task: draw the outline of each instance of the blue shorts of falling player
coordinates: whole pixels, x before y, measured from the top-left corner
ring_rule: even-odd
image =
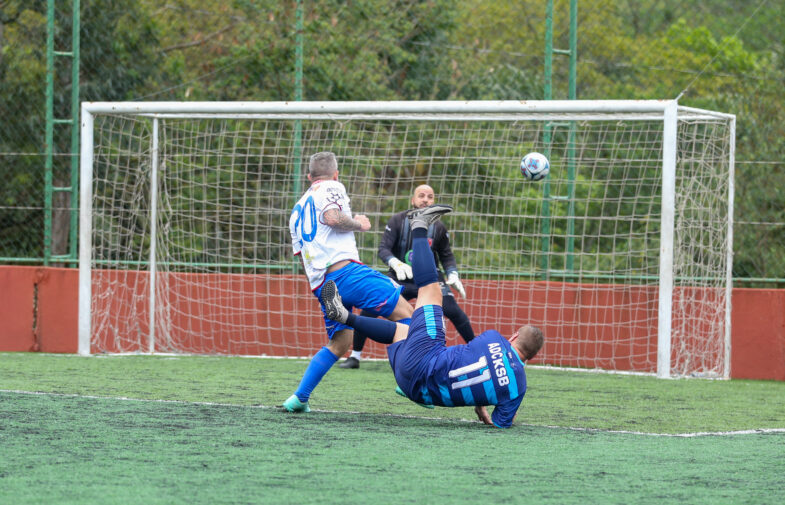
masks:
[[[407,339],[388,345],[388,356],[398,385],[412,401],[423,404],[450,407],[462,406],[495,405],[491,418],[495,426],[505,428],[510,427],[526,391],[525,365],[507,339],[494,330],[486,331],[467,344],[446,347],[444,320],[442,309],[440,305],[425,305],[415,310],[410,325]]]

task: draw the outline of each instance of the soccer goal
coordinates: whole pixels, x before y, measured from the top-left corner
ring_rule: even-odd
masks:
[[[338,156],[340,178],[350,195],[353,212],[368,214],[374,228],[357,236],[362,262],[386,271],[375,251],[390,215],[408,208],[412,188],[425,182],[434,188],[439,202],[455,206],[455,212],[444,218],[469,298],[460,301],[477,333],[493,328],[507,334],[523,322],[542,327],[547,341],[536,362],[559,366],[652,373],[662,376],[729,376],[734,145],[735,116],[680,106],[674,101],[573,101],[365,102],[183,102],[83,103],[81,132],[79,353],[142,352],[294,356],[310,356],[327,341],[318,305],[292,253],[287,223],[294,203],[307,187],[307,160],[314,152],[330,150]],[[545,153],[551,161],[550,175],[544,181],[528,182],[520,175],[521,156],[531,151]],[[384,358],[384,349],[373,344],[365,354]],[[457,342],[456,333],[448,322],[448,342]]]

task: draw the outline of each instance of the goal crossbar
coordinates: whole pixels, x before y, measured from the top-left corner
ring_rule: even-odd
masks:
[[[377,117],[397,119],[406,118],[422,119],[430,115],[480,119],[497,118],[504,120],[523,118],[540,119],[561,118],[564,114],[579,115],[581,119],[603,119],[617,117],[636,119],[662,118],[666,108],[676,102],[669,100],[567,100],[485,101],[373,101],[319,102],[97,102],[83,102],[81,111],[92,114],[141,114],[165,117],[209,117],[213,116],[230,117],[273,118],[286,117],[299,119],[316,118],[328,118],[338,115],[350,119]],[[733,119],[734,115],[696,108],[679,106],[679,112],[682,118],[716,118]]]

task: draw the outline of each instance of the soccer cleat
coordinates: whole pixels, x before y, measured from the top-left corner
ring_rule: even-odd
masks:
[[[427,228],[436,221],[443,215],[452,212],[453,208],[452,206],[440,204],[436,204],[423,208],[414,209],[407,212],[407,216],[411,222],[412,228],[423,227]],[[415,225],[420,224],[420,227]]]
[[[401,386],[396,386],[395,392],[399,395],[404,397],[408,399],[406,395],[400,387]],[[430,409],[434,409],[434,407],[435,406],[421,403],[414,402],[418,405],[424,408]]]
[[[360,361],[356,358],[351,356],[344,361],[344,362],[339,365],[339,368],[350,369],[358,369],[360,366]]]
[[[290,412],[303,412],[307,413],[310,412],[309,404],[307,401],[304,403],[300,401],[296,395],[291,395],[283,404],[283,408]]]
[[[321,293],[321,300],[324,306],[327,318],[345,324],[348,318],[349,312],[343,304],[334,281],[330,280],[324,284]]]

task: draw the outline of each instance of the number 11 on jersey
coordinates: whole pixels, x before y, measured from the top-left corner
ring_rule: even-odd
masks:
[[[448,373],[449,379],[454,379],[476,371],[483,370],[480,374],[474,377],[469,378],[453,382],[451,385],[452,390],[468,387],[490,380],[491,380],[491,375],[487,364],[487,360],[485,356],[481,356],[477,362],[452,370]]]

